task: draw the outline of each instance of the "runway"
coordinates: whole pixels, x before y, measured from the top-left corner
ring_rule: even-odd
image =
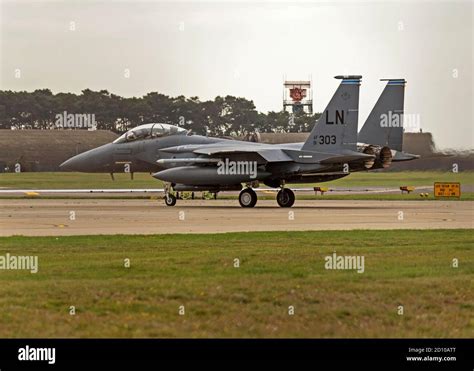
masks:
[[[257,206],[252,209],[241,208],[236,200],[193,200],[179,201],[175,207],[165,207],[163,200],[137,199],[0,199],[0,235],[53,236],[111,234],[206,233],[248,231],[345,230],[356,229],[425,229],[448,228],[474,228],[474,201],[391,201],[297,200],[294,207],[288,209],[277,207],[275,200],[259,200]]]

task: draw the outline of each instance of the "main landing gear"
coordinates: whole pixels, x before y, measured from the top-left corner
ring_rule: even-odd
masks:
[[[294,192],[290,189],[286,188],[281,188],[277,195],[277,202],[280,207],[292,207],[295,201],[295,196]],[[239,197],[239,202],[242,207],[254,207],[257,202],[257,196],[255,192],[252,188],[245,188],[240,192]]]
[[[253,207],[256,205],[257,201],[257,195],[253,189],[251,188],[245,188],[240,192],[239,197],[239,202],[242,207]]]
[[[290,189],[286,188],[281,188],[277,195],[277,202],[280,207],[292,207],[295,201],[295,196],[294,192]]]

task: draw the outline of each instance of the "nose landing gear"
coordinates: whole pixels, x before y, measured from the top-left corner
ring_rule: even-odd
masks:
[[[173,206],[176,204],[177,198],[172,192],[171,194],[171,184],[169,183],[164,183],[164,187],[165,197],[164,195],[165,204],[168,206]]]
[[[169,193],[170,194],[165,195],[165,204],[168,206],[173,206],[175,205],[177,200],[175,196],[174,195]]]

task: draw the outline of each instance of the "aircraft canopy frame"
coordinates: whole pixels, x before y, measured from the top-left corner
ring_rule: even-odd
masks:
[[[132,142],[138,140],[148,139],[152,139],[172,135],[182,135],[188,132],[186,129],[173,125],[161,123],[146,123],[148,124],[143,124],[129,130],[118,138],[112,142],[116,144],[121,143]]]

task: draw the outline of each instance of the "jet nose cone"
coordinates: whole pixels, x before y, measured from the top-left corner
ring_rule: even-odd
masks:
[[[84,167],[83,158],[82,154],[79,154],[65,161],[59,165],[60,170],[63,171],[83,171]]]
[[[92,172],[107,172],[111,169],[112,155],[112,147],[108,144],[103,146],[93,149],[77,155],[67,160],[60,165],[60,170],[65,171]]]
[[[70,159],[65,161],[59,165],[60,170],[65,171],[69,171],[70,167],[69,168],[70,164],[70,160],[72,159]]]

